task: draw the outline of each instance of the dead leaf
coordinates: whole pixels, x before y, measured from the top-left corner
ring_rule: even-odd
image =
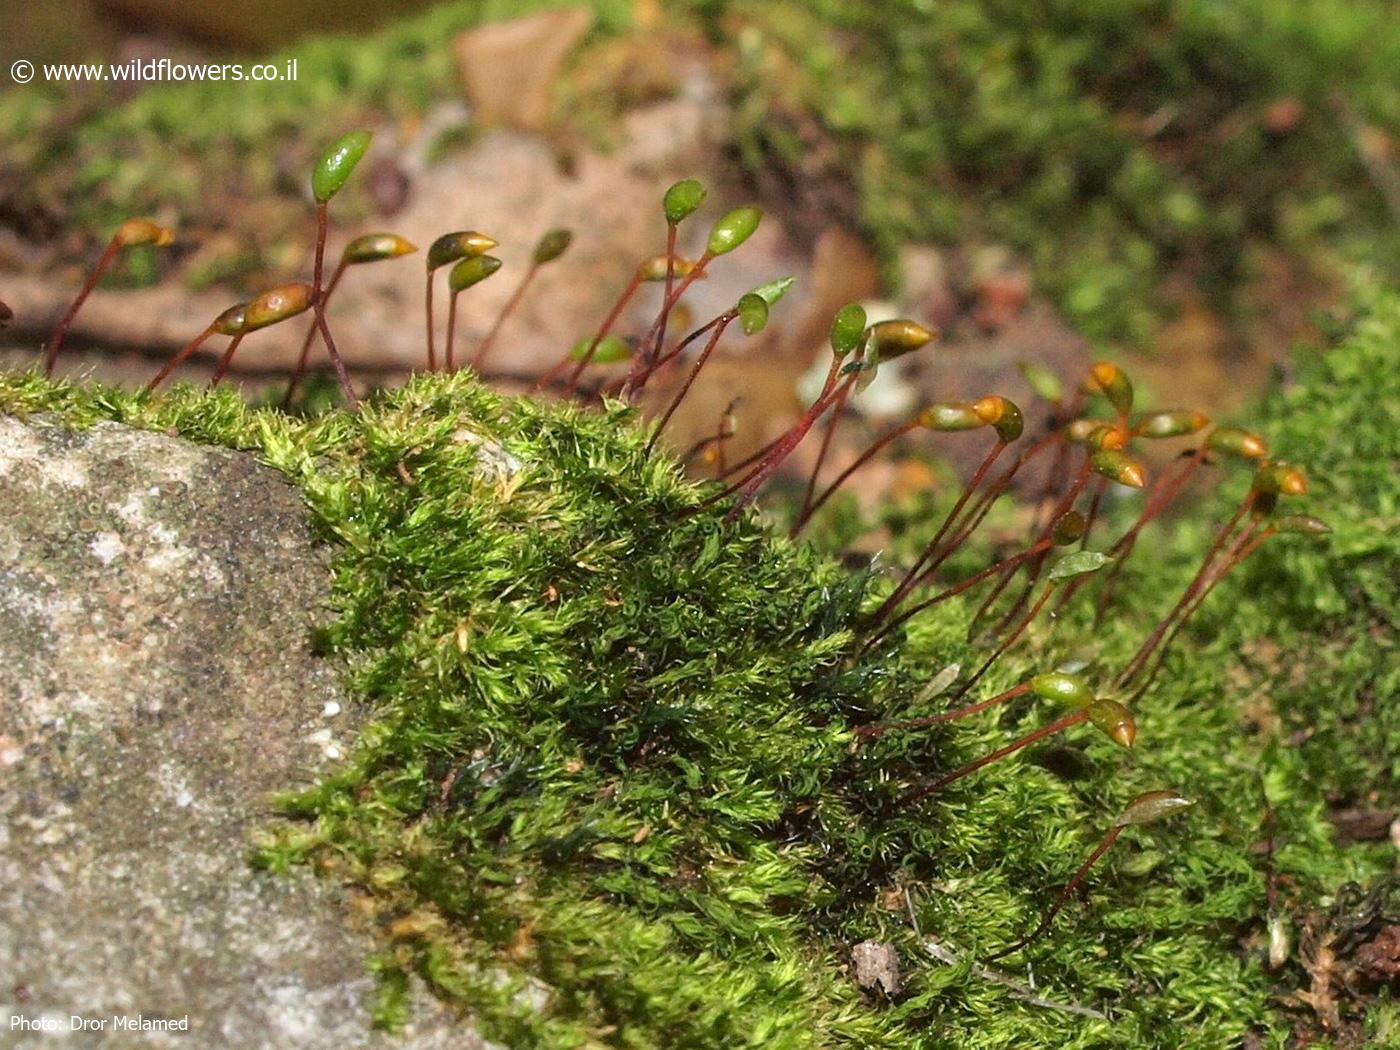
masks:
[[[543,130],[549,122],[553,87],[567,57],[590,30],[595,19],[591,10],[579,7],[481,26],[458,35],[453,46],[466,94],[477,116],[487,122],[534,132]]]

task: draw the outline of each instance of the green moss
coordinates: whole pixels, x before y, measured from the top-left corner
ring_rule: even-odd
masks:
[[[415,971],[500,1040],[539,1046],[1229,1047],[1251,1028],[1282,1047],[1292,1026],[1271,1001],[1272,990],[1307,985],[1296,963],[1272,978],[1259,964],[1270,862],[1287,912],[1323,907],[1346,880],[1368,880],[1391,868],[1391,847],[1334,843],[1324,810],[1334,798],[1397,802],[1394,631],[1399,560],[1400,377],[1389,364],[1400,326],[1400,298],[1373,297],[1342,343],[1265,404],[1263,428],[1283,452],[1313,466],[1319,508],[1338,530],[1324,547],[1278,541],[1212,599],[1138,710],[1141,736],[1130,756],[1085,731],[998,765],[913,808],[894,804],[904,789],[1047,720],[1036,702],[939,732],[896,734],[853,750],[850,727],[888,714],[919,715],[948,703],[919,694],[941,668],[978,657],[965,639],[969,606],[950,603],[876,661],[852,662],[851,616],[885,581],[849,574],[811,548],[777,539],[757,520],[724,532],[717,512],[681,515],[700,495],[668,462],[642,455],[643,436],[621,409],[592,413],[493,396],[465,375],[421,377],[353,417],[339,411],[302,421],[183,389],[157,400],[13,375],[0,379],[0,410],[57,412],[77,424],[108,417],[253,451],[297,483],[335,556],[335,621],[320,640],[379,713],[341,774],[287,803],[291,822],[261,845],[259,861],[275,868],[305,861],[364,890],[385,928],[379,1018],[402,1018],[404,974]],[[1127,610],[1100,631],[1073,609],[1052,633],[1042,629],[989,676],[989,692],[1072,656],[1106,679],[1186,581],[1226,498],[1149,539],[1127,573]],[[1031,957],[1040,995],[1105,1011],[1102,1021],[1027,1004],[963,966],[934,962],[910,923],[905,894],[923,934],[968,958],[993,952],[1027,930],[1125,802],[1140,790],[1168,786],[1188,790],[1199,806],[1174,823],[1131,830]],[[849,946],[871,936],[894,944],[908,988],[894,1004],[864,999],[849,974]],[[1368,1020],[1375,1033],[1395,1024],[1385,1003]],[[487,441],[521,464],[503,475]],[[1266,810],[1277,849],[1265,856]]]
[[[1167,305],[1157,292],[1165,274],[1186,272],[1194,286],[1229,312],[1232,291],[1249,276],[1250,244],[1281,246],[1323,268],[1325,255],[1346,247],[1395,266],[1400,246],[1381,195],[1369,182],[1336,104],[1343,97],[1362,119],[1389,130],[1400,126],[1400,39],[1390,6],[1380,0],[1252,0],[1223,4],[1178,0],[1059,0],[1053,3],[899,0],[870,4],[739,0],[700,6],[715,14],[716,33],[740,39],[740,137],[750,164],[787,167],[810,179],[810,131],[799,132],[794,112],[813,113],[847,150],[840,166],[855,175],[867,223],[890,254],[911,239],[965,243],[983,238],[1011,244],[1032,258],[1037,278],[1083,332],[1096,339],[1145,339]],[[1301,117],[1289,133],[1270,132],[1265,116],[1281,100],[1297,103]]]

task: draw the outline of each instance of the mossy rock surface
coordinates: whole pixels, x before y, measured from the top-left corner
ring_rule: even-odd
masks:
[[[377,1018],[390,1025],[408,1015],[400,994],[414,973],[473,1015],[487,1036],[519,1046],[1233,1047],[1247,1036],[1281,1047],[1307,1012],[1282,1013],[1277,995],[1317,986],[1311,933],[1272,974],[1262,964],[1271,886],[1277,922],[1323,932],[1351,921],[1330,906],[1351,879],[1377,887],[1394,865],[1393,845],[1336,838],[1327,809],[1346,800],[1394,806],[1397,678],[1393,631],[1399,563],[1400,380],[1392,366],[1400,300],[1370,295],[1335,351],[1306,365],[1253,422],[1315,478],[1314,505],[1337,529],[1325,545],[1274,542],[1214,596],[1137,709],[1140,737],[1132,755],[1076,732],[910,808],[897,803],[904,790],[1050,719],[1044,704],[1025,704],[973,724],[853,747],[852,726],[943,709],[925,685],[952,662],[970,668],[984,651],[966,642],[971,607],[951,602],[873,659],[852,659],[858,608],[889,585],[879,573],[853,575],[808,546],[786,543],[755,519],[728,529],[668,460],[643,455],[644,434],[621,408],[592,413],[494,397],[466,376],[420,378],[362,411],[299,421],[186,391],[153,400],[8,376],[0,387],[0,408],[58,412],[72,424],[110,418],[252,451],[295,481],[333,558],[332,621],[317,638],[345,667],[347,688],[377,712],[344,769],[286,802],[287,825],[266,828],[256,859],[278,871],[306,862],[368,896],[385,936]],[[985,695],[1070,658],[1106,681],[1188,580],[1215,527],[1244,490],[1242,475],[1175,526],[1148,539],[1125,573],[1121,611],[1098,630],[1076,605],[989,675]],[[1032,963],[1038,996],[1080,1013],[1028,1001],[970,964],[1025,932],[1131,796],[1159,786],[1184,789],[1198,805],[1177,822],[1129,832],[1030,957],[998,963],[1019,983]],[[1343,1045],[1387,1045],[1396,1017],[1385,996],[1353,1006],[1338,982],[1332,1032]],[[904,987],[894,1000],[857,986],[850,950],[870,940],[894,948]],[[522,468],[482,470],[482,447]],[[916,545],[930,513],[896,545]]]

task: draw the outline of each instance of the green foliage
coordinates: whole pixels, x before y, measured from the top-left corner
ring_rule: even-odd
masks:
[[[1400,249],[1391,218],[1367,177],[1336,104],[1340,96],[1365,120],[1393,133],[1400,127],[1400,32],[1386,0],[1121,0],[1051,0],[892,0],[860,5],[841,0],[737,0],[703,5],[722,36],[740,30],[739,111],[744,155],[751,166],[785,165],[809,174],[810,132],[791,114],[812,113],[847,147],[841,166],[856,171],[864,219],[890,255],[911,239],[963,243],[983,237],[1009,243],[1032,257],[1038,279],[1082,330],[1097,339],[1145,338],[1163,306],[1157,288],[1163,274],[1180,267],[1222,300],[1248,273],[1250,244],[1356,249],[1395,266]],[[1270,131],[1269,107],[1292,101],[1301,107],[1296,129]]]
[[[1165,310],[1161,279],[1181,273],[1228,310],[1258,246],[1287,249],[1309,269],[1326,271],[1334,253],[1363,255],[1393,268],[1400,264],[1400,238],[1359,157],[1348,113],[1393,135],[1400,129],[1400,34],[1387,0],[1122,0],[1058,0],[1046,4],[977,0],[667,0],[674,27],[704,26],[719,46],[737,55],[733,84],[741,155],[754,170],[789,167],[806,178],[812,116],[837,140],[832,176],[858,188],[857,214],[889,258],[908,240],[1006,242],[1031,258],[1037,279],[1081,330],[1098,340],[1146,339]],[[484,21],[564,5],[568,0],[457,0],[363,40],[328,37],[309,41],[265,60],[298,62],[298,81],[157,85],[120,104],[96,84],[64,94],[32,86],[0,94],[4,181],[15,213],[60,217],[79,229],[104,229],[133,214],[166,207],[185,220],[226,219],[225,197],[259,200],[298,189],[287,172],[306,170],[324,128],[380,121],[407,123],[461,90],[448,43],[453,34]],[[296,228],[299,212],[277,218],[260,212],[250,243],[195,278],[255,268]],[[630,26],[632,5],[624,0],[589,0],[604,34]],[[1297,102],[1296,128],[1270,131],[1271,106]],[[343,203],[347,220],[369,212],[364,188],[350,188]],[[126,278],[154,279],[150,258],[128,261]]]
[[[378,714],[342,773],[287,803],[295,821],[261,845],[259,860],[275,869],[306,860],[369,893],[386,930],[378,1017],[401,1020],[407,971],[472,1011],[489,1035],[519,1046],[1231,1047],[1250,1029],[1282,1047],[1292,1022],[1274,1012],[1270,992],[1308,983],[1294,963],[1273,979],[1259,965],[1270,864],[1289,911],[1325,907],[1340,884],[1389,870],[1391,847],[1337,844],[1323,815],[1331,798],[1400,802],[1394,625],[1400,605],[1400,377],[1392,366],[1400,299],[1374,297],[1338,350],[1306,364],[1294,385],[1270,398],[1260,425],[1281,454],[1309,464],[1332,538],[1276,538],[1212,597],[1135,713],[1140,739],[1130,755],[1083,726],[910,808],[894,804],[906,790],[1048,721],[1057,711],[1033,695],[957,724],[854,742],[854,726],[945,711],[949,698],[926,688],[949,665],[978,659],[966,636],[972,603],[957,599],[909,623],[906,636],[873,661],[853,662],[852,616],[889,586],[780,539],[752,520],[724,530],[722,510],[679,517],[702,493],[666,461],[642,455],[644,436],[621,407],[593,413],[492,396],[464,375],[424,375],[353,416],[337,410],[305,421],[183,388],[157,399],[12,375],[0,378],[0,411],[53,411],[77,425],[108,417],[253,451],[297,483],[335,557],[335,619],[321,639]],[[987,697],[1073,658],[1092,687],[1104,684],[1179,591],[1246,479],[1237,476],[1197,523],[1146,535],[1120,586],[1128,608],[1096,631],[1083,599],[1004,658],[984,683]],[[968,958],[995,952],[1025,933],[1131,798],[1158,788],[1180,788],[1197,804],[1173,822],[1128,829],[1046,937],[1005,969],[1033,964],[1038,995],[1107,1012],[1105,1021],[1029,1004],[964,965],[936,962],[923,938]],[[849,946],[872,936],[896,946],[908,989],[896,1002],[863,996],[848,973]],[[897,543],[917,549],[935,515],[893,511]],[[1384,1004],[1367,1021],[1374,1033],[1395,1025]],[[1272,833],[1272,859],[1255,847]]]
[[[8,146],[0,163],[0,176],[16,211],[60,216],[76,228],[105,229],[134,214],[162,210],[202,224],[226,224],[229,198],[258,201],[304,192],[301,174],[313,166],[326,130],[377,119],[392,123],[415,119],[440,99],[460,97],[460,81],[450,46],[451,36],[481,23],[574,4],[567,0],[455,0],[377,32],[371,39],[329,36],[313,38],[260,60],[281,66],[294,57],[298,72],[296,81],[204,82],[150,86],[126,102],[117,100],[113,84],[85,85],[81,91],[32,86],[0,93],[0,134]],[[619,29],[631,19],[627,0],[592,0],[602,31]],[[367,212],[363,186],[345,191],[348,219]],[[272,247],[284,229],[265,229],[265,220],[254,229],[264,250]],[[302,217],[299,210],[285,221],[291,228]]]

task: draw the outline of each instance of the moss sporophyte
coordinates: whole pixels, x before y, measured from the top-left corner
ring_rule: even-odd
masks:
[[[385,958],[388,971],[417,970],[447,997],[498,1000],[501,1031],[566,1033],[647,1010],[691,1032],[690,1005],[733,1036],[765,1024],[775,1046],[849,1040],[888,1045],[922,1016],[869,1008],[829,962],[836,943],[876,915],[864,903],[874,886],[937,878],[939,855],[976,823],[978,798],[1002,808],[1019,779],[1047,774],[993,763],[1088,722],[1123,754],[1175,746],[1152,707],[1167,648],[1219,584],[1272,538],[1325,536],[1320,519],[1276,508],[1308,490],[1302,468],[1271,458],[1263,438],[1188,409],[1135,411],[1133,384],[1119,366],[1099,361],[1070,389],[1032,364],[1033,386],[1052,408],[1049,428],[1027,435],[1023,409],[1003,395],[930,403],[880,437],[820,492],[814,470],[789,528],[794,537],[835,509],[833,494],[870,459],[925,430],[941,440],[991,439],[980,462],[901,570],[849,577],[808,547],[773,538],[748,508],[824,417],[823,452],[853,395],[898,358],[934,347],[939,333],[911,318],[869,323],[859,303],[834,315],[825,380],[796,423],[743,462],[723,462],[731,421],[702,445],[720,452],[714,480],[686,481],[663,446],[664,428],[727,333],[757,334],[780,309],[791,278],[760,286],[693,331],[671,340],[666,325],[687,289],[755,232],[761,212],[746,206],[719,217],[698,260],[675,255],[675,228],[704,205],[705,188],[691,178],[664,194],[665,251],[640,262],[607,318],[540,380],[539,399],[499,400],[455,364],[457,296],[496,271],[495,239],[474,231],[447,232],[427,249],[425,371],[440,372],[357,404],[326,316],[347,267],[408,256],[415,246],[390,232],[350,240],[328,284],[321,279],[330,199],[350,177],[370,138],[357,132],[333,143],[312,174],[319,228],[312,281],[286,284],[229,308],[176,354],[141,396],[86,393],[29,376],[6,380],[10,411],[51,403],[250,447],[297,479],[340,549],[338,622],[325,639],[382,714],[348,769],[289,804],[315,824],[265,849],[268,864],[309,858],[368,889],[400,924]],[[309,311],[314,315],[285,400],[288,411],[318,333],[340,377],[347,409],[311,416],[247,408],[227,393],[153,392],[208,337],[229,335],[216,386],[245,334]],[[1180,596],[1158,623],[1142,631],[1139,596],[1116,587],[1141,538],[1201,468],[1228,463],[1252,471],[1248,490],[1211,537],[1194,571],[1158,569]],[[1011,941],[1021,916],[1007,905],[981,931],[977,951],[998,956],[1028,950],[1123,831],[1187,805],[1173,786],[1141,785],[1140,770],[1094,752],[1093,805],[1136,794],[1029,935]],[[554,1016],[525,1022],[469,960],[478,944],[493,945],[568,998]],[[992,559],[978,543],[979,530],[1031,462],[1048,466],[1023,547]],[[917,680],[931,651],[974,661],[950,696],[995,682],[988,694],[929,714]],[[1038,654],[1065,620],[1077,666],[1002,668],[1039,624]],[[664,284],[656,317],[637,338],[611,334],[625,306],[645,282]],[[560,258],[574,235],[565,229],[544,232],[502,315],[526,295],[536,269]],[[1068,812],[1076,789],[1065,780],[1053,806],[1022,799],[1016,825],[1032,836]],[[658,373],[685,377],[654,423],[636,424],[635,402]],[[451,300],[442,361],[435,347],[432,279],[448,265]],[[1190,442],[1155,479],[1138,456],[1141,442]],[[170,234],[138,219],[114,236],[95,272],[134,237],[161,244]],[[1019,700],[1069,709],[1006,738]],[[475,466],[484,444],[507,450],[511,477],[494,477]],[[620,978],[598,953],[626,948],[645,973]],[[1112,485],[1140,503],[1126,524],[1105,498]],[[1076,617],[1075,594],[1098,585],[1097,616]],[[952,722],[981,745],[963,762]],[[59,349],[71,310],[48,345],[46,369]],[[492,346],[499,318],[470,360],[480,363]],[[1108,883],[1100,907],[1113,911],[1120,887]],[[1078,951],[1063,923],[1056,952]]]

